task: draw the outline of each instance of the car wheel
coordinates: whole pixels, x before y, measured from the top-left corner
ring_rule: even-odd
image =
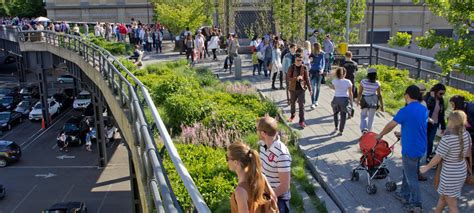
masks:
[[[7,162],[6,159],[2,158],[0,158],[0,167],[6,167],[7,166]]]

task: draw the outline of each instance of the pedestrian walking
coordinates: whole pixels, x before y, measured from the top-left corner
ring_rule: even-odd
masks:
[[[342,66],[346,69],[346,79],[350,80],[353,85],[354,85],[353,88],[354,99],[357,98],[359,98],[358,95],[357,87],[355,85],[355,77],[356,73],[358,70],[358,64],[354,61],[352,59],[352,52],[348,51],[345,54],[345,58],[344,62]]]
[[[231,34],[230,36],[228,50],[228,58],[229,72],[232,73],[232,68],[233,62],[235,57],[238,57],[238,50],[240,46],[240,45],[237,38],[235,34]]]
[[[435,212],[442,212],[447,204],[449,212],[458,212],[457,199],[461,196],[461,191],[467,176],[467,166],[465,158],[469,154],[471,142],[470,134],[464,129],[467,122],[466,114],[460,110],[456,110],[451,112],[448,118],[448,129],[447,134],[442,137],[436,150],[436,154],[427,165],[420,168],[420,173],[425,173],[436,165],[441,166],[441,172],[439,178],[439,184],[436,191],[440,194]]]
[[[426,162],[429,162],[432,157],[433,153],[433,145],[436,134],[439,128],[441,127],[441,134],[443,134],[446,128],[445,116],[445,112],[444,97],[446,91],[446,87],[441,83],[437,83],[431,88],[430,92],[426,94],[424,99],[427,105],[427,108],[429,112],[428,127],[428,136],[426,158]]]
[[[189,61],[190,57],[191,59],[190,63],[193,64],[194,62],[194,56],[193,51],[194,47],[194,43],[190,34],[188,34],[185,40],[186,55],[186,59]]]
[[[346,70],[342,67],[338,67],[336,70],[336,74],[337,78],[332,80],[332,84],[335,90],[335,94],[331,104],[333,111],[333,115],[335,127],[335,132],[338,132],[338,135],[342,135],[343,133],[346,121],[347,118],[352,116],[353,103],[352,84],[348,79],[345,79],[346,74]]]
[[[277,76],[278,75],[279,75],[280,85],[280,89],[284,89],[283,84],[283,75],[282,68],[280,44],[278,41],[275,41],[274,46],[272,53],[272,70],[273,74],[272,79],[272,89],[276,90],[275,83]]]
[[[267,115],[260,119],[257,124],[257,133],[259,136],[259,147],[260,159],[262,162],[262,171],[267,180],[274,191],[278,201],[278,208],[280,213],[290,213],[290,206],[289,201],[291,197],[290,191],[291,175],[291,166],[292,158],[286,145],[280,141],[280,138],[278,134],[278,123],[275,119],[270,117]],[[304,69],[302,63],[299,64],[300,69]]]
[[[356,103],[361,107],[361,116],[360,131],[363,133],[367,132],[371,132],[376,110],[380,107],[381,111],[384,112],[384,107],[381,90],[381,83],[377,79],[377,73],[375,68],[369,68],[368,71],[367,78],[361,81],[359,87],[359,93],[358,98]]]
[[[204,55],[204,50],[205,46],[204,45],[205,43],[204,38],[201,32],[202,31],[198,31],[195,37],[194,49],[195,53],[196,61],[201,60],[203,59]]]
[[[315,109],[318,104],[321,82],[324,74],[325,66],[325,61],[324,57],[325,53],[321,50],[321,45],[317,42],[315,43],[314,44],[313,52],[310,57],[310,58],[312,62],[310,72],[311,86],[313,93],[311,96],[311,103],[312,101],[311,109]]]
[[[308,72],[303,64],[303,56],[300,54],[296,54],[295,60],[294,64],[290,66],[287,77],[289,84],[288,89],[289,87],[290,99],[290,106],[291,110],[290,111],[291,114],[288,122],[292,122],[295,117],[296,108],[295,107],[296,101],[298,101],[299,113],[299,124],[302,129],[306,126],[305,121],[304,115],[305,91],[308,90],[312,94],[310,85]]]
[[[305,41],[304,43],[303,50],[303,63],[306,67],[308,71],[309,70],[311,69],[311,64],[310,57],[312,53],[311,43],[309,41]]]
[[[62,152],[63,151],[68,152],[67,147],[68,145],[66,139],[67,141],[67,137],[64,131],[61,131],[58,136],[57,139],[57,146],[58,146],[60,151]]]
[[[319,34],[318,30],[314,30],[311,36],[310,36],[309,40],[311,44],[311,45],[315,46],[313,45],[318,42],[318,38],[317,38]]]
[[[324,50],[325,54],[325,68],[326,72],[330,72],[332,63],[333,63],[334,59],[334,44],[331,39],[330,36],[330,34],[327,34],[323,43]]]
[[[248,212],[274,212],[278,211],[277,201],[275,193],[268,183],[263,173],[263,169],[259,154],[254,150],[250,149],[248,145],[239,142],[235,142],[228,146],[226,156],[229,169],[237,174],[238,180],[238,184],[232,194],[230,202],[231,206],[231,213]]]
[[[220,43],[219,45],[220,41],[219,38],[215,32],[214,31],[211,35],[210,42],[209,40],[208,48],[211,49],[213,56],[213,60],[217,60],[217,54],[216,52],[219,47]]]
[[[295,63],[296,53],[296,44],[292,43],[290,44],[289,45],[289,52],[283,56],[282,65],[282,69],[284,74],[285,80],[286,89],[287,103],[290,104],[289,93],[288,89],[289,85],[287,75],[288,77],[288,71],[291,65],[292,65]]]
[[[270,70],[271,73],[272,52],[273,51],[269,40],[265,39],[264,42],[264,44],[261,50],[263,57],[263,69],[265,77],[270,77],[268,76],[272,74],[268,72]]]
[[[390,132],[399,124],[401,125],[401,133],[402,161],[403,173],[401,191],[394,194],[395,198],[401,201],[404,206],[404,209],[410,212],[422,212],[422,204],[418,177],[419,165],[419,161],[426,154],[427,140],[428,109],[419,102],[422,98],[419,89],[416,85],[411,85],[405,90],[404,98],[407,105],[398,111],[394,118],[384,128],[377,137],[377,139],[382,139],[382,137]]]
[[[86,135],[86,140],[85,138],[86,144],[85,142],[85,147],[87,151],[92,151],[91,147],[92,143],[92,136],[93,138],[92,131],[92,126],[91,128],[90,126],[89,131]]]
[[[467,122],[465,126],[467,131],[469,132],[471,139],[471,147],[474,147],[474,106],[474,102],[467,102],[463,96],[459,95],[455,95],[450,98],[449,102],[451,106],[452,110],[461,110],[466,113],[467,118]],[[474,158],[474,148],[470,150],[472,155]],[[474,172],[474,164],[472,164],[472,169]]]
[[[252,59],[253,69],[253,75],[254,77],[257,70],[258,74],[259,75],[261,74],[259,70],[259,63],[256,49],[251,50],[253,51],[251,59]]]

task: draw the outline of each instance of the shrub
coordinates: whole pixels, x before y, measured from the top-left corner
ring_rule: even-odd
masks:
[[[181,125],[181,140],[186,143],[195,144],[199,144],[214,147],[224,148],[233,143],[237,141],[241,141],[241,135],[240,131],[226,128],[224,125],[212,126],[206,126],[201,123],[196,123],[191,126],[187,126]]]
[[[217,84],[220,82],[217,78],[212,72],[212,71],[206,68],[200,68],[196,69],[197,78],[201,86],[206,87],[212,86]]]
[[[150,83],[151,85],[152,95],[155,103],[160,104],[164,103],[168,97],[174,94],[189,94],[198,92],[199,87],[198,83],[195,79],[186,77],[182,75],[170,74],[172,75],[167,75],[156,77],[157,82]]]
[[[199,191],[210,208],[212,212],[218,209],[223,212],[230,212],[229,208],[223,208],[223,206],[228,206],[228,200],[237,182],[236,176],[229,171],[227,165],[225,158],[226,154],[225,150],[220,148],[216,149],[207,146],[197,145],[192,145],[176,144],[176,147],[182,158],[184,164],[194,181]],[[192,212],[192,201],[176,171],[174,166],[166,153],[163,159],[163,165],[167,172],[174,192],[178,201],[185,212]]]
[[[126,43],[118,42],[107,41],[105,38],[101,37],[90,36],[86,38],[89,42],[95,43],[94,44],[103,48],[108,51],[113,55],[130,55],[132,50],[131,49],[130,45]]]
[[[410,45],[411,39],[412,39],[412,35],[406,32],[397,32],[395,36],[390,37],[390,38],[388,41],[389,46],[392,47],[396,46],[399,47],[404,47]]]
[[[165,75],[172,74],[173,72],[171,68],[167,66],[160,64],[150,64],[152,65],[147,65],[144,69],[150,74],[161,75]]]
[[[237,130],[243,133],[254,132],[256,129],[256,120],[259,116],[252,111],[241,106],[234,106],[228,105],[226,106],[222,106],[218,107],[215,111],[204,119],[204,124],[209,127],[216,126],[222,126],[227,129],[232,130]]]

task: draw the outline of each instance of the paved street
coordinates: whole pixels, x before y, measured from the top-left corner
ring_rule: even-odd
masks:
[[[85,202],[90,212],[131,212],[132,207],[129,177],[129,170],[127,150],[123,145],[117,144],[108,148],[110,161],[106,169],[98,169],[96,146],[93,144],[93,152],[88,152],[82,147],[71,147],[68,153],[59,152],[56,142],[56,137],[66,120],[71,117],[81,115],[75,111],[69,111],[58,116],[57,121],[50,127],[44,131],[40,131],[41,122],[31,122],[26,120],[18,126],[14,127],[12,131],[7,132],[0,139],[5,140],[12,140],[16,142],[22,147],[23,153],[22,159],[18,162],[0,170],[0,181],[7,189],[7,196],[0,203],[0,213],[19,212],[38,212],[58,202],[69,201],[80,201]]]

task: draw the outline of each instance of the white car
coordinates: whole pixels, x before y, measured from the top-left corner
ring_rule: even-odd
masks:
[[[90,103],[91,105],[91,94],[87,91],[81,91],[77,97],[75,99],[73,103],[73,109],[77,110],[78,109],[85,109]]]
[[[29,120],[40,120],[43,118],[42,111],[43,106],[42,105],[41,101],[40,101],[36,103],[29,114]],[[59,103],[58,103],[52,99],[48,99],[49,109],[49,113],[51,117],[59,113],[59,109],[60,107]]]

